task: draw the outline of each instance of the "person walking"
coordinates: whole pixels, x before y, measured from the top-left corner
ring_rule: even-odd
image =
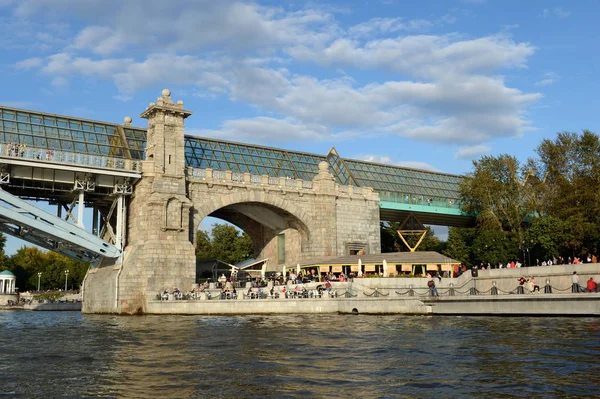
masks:
[[[433,296],[438,297],[439,295],[435,285],[435,283],[433,279],[432,279],[428,281],[428,285],[430,292],[431,296]]]

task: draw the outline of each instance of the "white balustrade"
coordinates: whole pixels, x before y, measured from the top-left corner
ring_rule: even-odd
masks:
[[[122,170],[141,171],[141,165],[140,161],[105,156],[85,154],[32,147],[18,144],[4,143],[0,143],[0,155],[5,156],[23,159],[28,159],[49,162],[96,167]]]

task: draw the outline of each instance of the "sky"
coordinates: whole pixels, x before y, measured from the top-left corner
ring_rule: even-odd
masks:
[[[194,112],[186,121],[186,134],[252,143],[325,155],[332,146],[343,157],[459,174],[471,172],[472,162],[484,155],[511,154],[523,161],[532,156],[542,139],[555,137],[557,132],[588,129],[599,133],[600,53],[598,49],[600,2],[596,0],[559,1],[543,0],[373,0],[365,1],[103,0],[0,0],[1,46],[0,77],[2,105],[116,123],[131,115],[134,126],[147,126],[138,115],[168,87],[174,100],[183,100],[185,108]]]

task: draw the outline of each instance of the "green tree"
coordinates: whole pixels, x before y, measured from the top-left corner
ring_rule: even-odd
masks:
[[[231,264],[236,264],[248,259],[252,258],[254,251],[253,240],[245,233],[241,232],[234,226],[227,224],[213,224],[210,236],[206,232],[199,230],[197,235],[196,244],[196,257],[200,259],[215,258]]]
[[[20,248],[17,252],[8,259],[7,264],[9,270],[11,270],[16,277],[16,286],[22,291],[36,288],[30,284],[30,277],[43,269],[44,261],[44,253],[35,247],[24,247],[26,246]]]
[[[65,270],[69,270],[68,281],[68,288],[79,289],[85,275],[89,267],[87,263],[77,261],[52,251],[45,252],[33,247],[21,247],[13,256],[9,257],[7,264],[9,268],[15,275],[17,279],[16,284],[20,291],[33,290],[37,290],[38,278],[38,273],[41,273],[41,289],[64,289],[65,283]]]
[[[6,237],[0,231],[0,271],[5,270],[6,258],[6,256],[4,250],[6,242]]]
[[[542,214],[554,216],[563,222],[563,240],[561,244],[563,250],[579,255],[595,250],[600,242],[600,231],[597,227],[600,223],[600,197],[596,194],[600,188],[600,139],[595,133],[585,130],[580,134],[569,132],[560,132],[555,140],[544,139],[537,149],[538,158],[537,167],[544,176],[545,187]]]
[[[559,219],[552,216],[536,217],[532,222],[525,233],[525,245],[529,253],[532,263],[535,263],[537,259],[546,260],[551,258],[558,257],[561,253],[562,245],[565,238],[565,223]]]
[[[451,227],[450,226],[446,246],[442,253],[447,256],[460,262],[465,265],[471,266],[473,263],[471,260],[470,245],[472,241],[472,234],[468,233],[474,229],[459,228]]]
[[[203,230],[198,230],[196,240],[196,258],[201,259],[206,259],[213,258],[213,252],[212,243],[208,233]]]
[[[522,242],[525,222],[527,217],[535,210],[528,194],[527,187],[524,183],[530,172],[521,167],[516,158],[508,155],[501,155],[497,157],[487,156],[478,161],[474,161],[474,171],[462,181],[460,185],[463,208],[466,212],[476,215],[478,225],[481,229],[505,231],[517,245]]]
[[[517,260],[521,259],[520,249],[512,239],[504,231],[492,229],[480,229],[473,241],[471,249],[474,263],[486,265],[488,263],[495,266],[499,263],[505,264],[513,260]]]

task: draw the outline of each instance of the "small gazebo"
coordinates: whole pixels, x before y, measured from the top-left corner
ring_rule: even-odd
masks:
[[[11,295],[15,294],[16,288],[16,279],[15,275],[11,272],[7,270],[0,272],[0,295],[4,294]]]

